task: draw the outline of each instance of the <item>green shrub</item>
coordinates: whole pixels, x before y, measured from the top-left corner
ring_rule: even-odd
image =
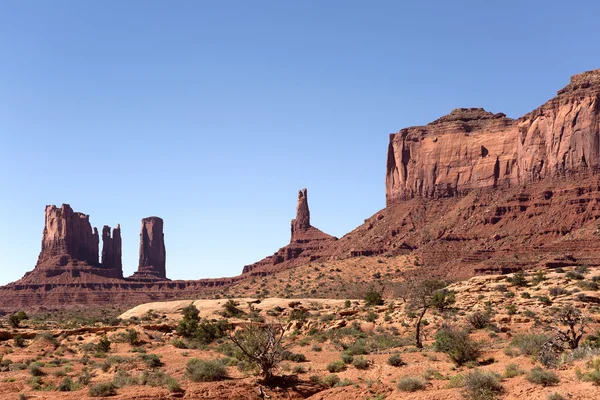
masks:
[[[186,338],[192,338],[196,333],[199,321],[199,311],[192,303],[190,305],[182,309],[183,318],[180,321],[176,329],[176,333]]]
[[[504,391],[497,375],[491,372],[483,372],[479,370],[474,370],[474,371],[467,373],[463,378],[464,389],[467,397],[473,400],[485,400],[492,399]]]
[[[524,270],[520,270],[515,273],[514,273],[513,277],[508,279],[508,281],[514,285],[514,286],[523,287],[527,286],[528,283]]]
[[[442,289],[435,292],[432,297],[431,302],[432,307],[436,308],[441,312],[455,303],[455,292],[451,290]]]
[[[466,331],[451,327],[446,326],[439,329],[436,334],[435,349],[438,351],[446,353],[454,363],[460,366],[468,362],[475,361],[480,354],[480,347],[479,343],[475,342],[471,339]]]
[[[8,321],[10,326],[14,328],[16,328],[20,327],[20,323],[24,320],[25,320],[29,319],[28,315],[23,311],[19,311],[9,316]]]
[[[142,354],[140,357],[149,368],[155,368],[159,367],[163,364],[162,363],[159,356],[155,354]]]
[[[516,347],[520,350],[521,354],[531,356],[537,356],[540,352],[542,345],[548,341],[548,336],[541,334],[517,334],[512,340],[511,344]]]
[[[102,353],[106,353],[110,351],[111,345],[111,341],[104,335],[100,340],[95,346],[95,350],[98,352]]]
[[[476,329],[482,329],[488,326],[490,322],[490,316],[488,313],[480,312],[474,312],[467,317],[468,322]]]
[[[564,396],[560,395],[562,394],[556,392],[548,394],[547,399],[548,400],[565,400]]]
[[[74,387],[74,384],[71,378],[67,377],[65,377],[60,383],[58,386],[58,390],[61,391],[65,392],[66,391],[72,391]]]
[[[365,294],[364,299],[367,306],[376,306],[383,305],[384,301],[381,293],[374,290],[370,290]]]
[[[45,374],[42,370],[39,365],[35,364],[31,364],[29,367],[29,374],[30,372],[31,376],[38,377],[44,376]]]
[[[293,353],[289,351],[285,351],[283,355],[283,359],[286,360],[296,362],[306,362],[307,360],[305,355],[300,353]]]
[[[539,367],[535,367],[527,374],[526,379],[530,382],[535,384],[539,384],[543,386],[549,386],[557,384],[559,382],[559,378],[553,371],[545,370]]]
[[[187,378],[194,382],[206,382],[224,380],[227,376],[226,369],[219,361],[211,360],[202,360],[195,358],[191,358],[188,362],[186,366],[185,374]]]
[[[345,371],[347,368],[346,364],[342,361],[335,361],[330,363],[329,363],[326,368],[329,372],[334,373]]]
[[[584,275],[576,271],[568,271],[565,276],[570,279],[581,280],[585,279]]]
[[[387,363],[392,366],[396,367],[400,367],[401,366],[406,365],[406,364],[401,358],[398,354],[393,354],[388,358]]]
[[[25,337],[21,334],[16,334],[13,339],[14,343],[15,346],[20,348],[25,347]]]
[[[326,376],[320,381],[324,386],[329,387],[333,387],[339,383],[340,379],[337,375],[333,374],[329,374],[331,375]]]
[[[88,395],[90,397],[106,397],[116,395],[115,387],[112,382],[102,382],[94,385],[89,388]]]
[[[507,378],[512,378],[523,374],[525,372],[521,370],[517,364],[509,364],[505,367],[504,376]]]
[[[341,354],[342,361],[346,364],[350,364],[354,361],[354,357],[352,355],[345,352]]]
[[[425,390],[425,382],[421,379],[417,377],[402,377],[398,383],[397,386],[400,391],[409,392],[415,392],[421,390]]]
[[[361,356],[358,357],[353,360],[353,366],[358,369],[363,370],[365,370],[369,368],[369,360]]]

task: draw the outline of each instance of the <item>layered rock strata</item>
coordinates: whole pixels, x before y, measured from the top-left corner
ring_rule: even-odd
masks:
[[[88,215],[73,211],[69,204],[64,204],[59,208],[53,205],[46,206],[45,211],[45,223],[42,240],[42,247],[36,267],[52,267],[58,264],[66,264],[70,258],[92,265],[97,265],[99,261],[98,255],[99,251],[99,238],[97,229],[91,227]]]
[[[141,279],[146,278],[155,279],[166,279],[166,252],[164,240],[163,225],[163,219],[154,216],[142,219],[142,226],[140,236],[139,259],[139,265],[137,270],[132,277]]]
[[[532,112],[516,120],[508,118],[503,114],[493,114],[481,109],[456,109],[449,114],[425,126],[406,128],[390,136],[386,173],[386,205],[416,197],[433,198],[458,196],[479,188],[512,187],[551,177],[579,174],[595,174],[600,168],[600,69],[573,76],[568,86],[558,92],[557,96]]]
[[[121,238],[120,225],[113,229],[111,234],[111,229],[109,226],[105,225],[102,232],[102,240],[103,244],[102,253],[102,267],[118,271],[118,276],[123,277],[122,266],[122,242]]]

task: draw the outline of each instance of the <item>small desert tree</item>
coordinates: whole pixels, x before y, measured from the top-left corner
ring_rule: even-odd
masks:
[[[175,331],[180,335],[187,338],[193,337],[196,334],[200,320],[199,315],[199,311],[193,304],[192,304],[182,309],[183,318],[179,323]]]
[[[408,310],[418,313],[415,329],[415,345],[418,349],[423,347],[421,339],[421,323],[428,309],[433,308],[438,298],[438,294],[446,285],[446,283],[440,280],[433,279],[417,282],[412,282],[409,294],[409,300],[407,306]]]
[[[284,330],[280,324],[270,323],[268,324],[250,324],[234,333],[229,335],[230,339],[240,350],[243,356],[250,362],[255,364],[260,368],[261,374],[265,382],[271,381],[273,374],[273,370],[285,357],[287,346],[282,343],[283,340]]]
[[[14,328],[16,328],[20,327],[20,323],[24,320],[25,320],[29,319],[28,315],[23,311],[19,311],[15,313],[11,315],[10,315],[8,320],[10,325]]]
[[[551,321],[552,322],[543,324],[545,328],[554,332],[555,334],[555,339],[565,345],[570,349],[577,349],[580,341],[584,335],[585,329],[588,325],[588,318],[578,309],[570,305],[568,305],[563,307],[553,310]]]

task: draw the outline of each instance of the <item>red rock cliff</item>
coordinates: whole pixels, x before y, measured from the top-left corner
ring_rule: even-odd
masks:
[[[164,242],[163,221],[160,217],[147,217],[142,220],[142,226],[140,236],[139,265],[138,270],[133,277],[140,278],[144,276],[166,279],[166,251]]]
[[[463,194],[473,189],[489,187],[509,187],[549,177],[576,174],[585,175],[600,170],[600,69],[573,76],[569,85],[560,91],[556,97],[532,112],[515,121],[502,114],[493,114],[481,109],[456,109],[449,114],[425,126],[407,128],[391,135],[388,150],[386,174],[386,205],[417,197],[450,197]]]
[[[102,267],[115,270],[119,272],[119,276],[123,277],[122,262],[122,243],[120,229],[120,225],[113,229],[111,237],[111,228],[105,224],[102,231],[102,240],[103,244],[102,253]]]
[[[96,228],[92,229],[89,220],[89,216],[78,212],[74,212],[68,204],[64,204],[59,208],[52,205],[46,206],[45,213],[45,226],[43,231],[42,248],[38,258],[37,267],[53,267],[61,258],[65,260],[69,258],[85,262],[91,265],[98,265],[99,241],[98,232]]]

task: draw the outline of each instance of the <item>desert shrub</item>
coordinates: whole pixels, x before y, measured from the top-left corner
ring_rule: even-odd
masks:
[[[302,308],[294,308],[290,313],[289,317],[290,321],[297,321],[304,322],[308,319],[309,315],[308,311],[306,309]]]
[[[194,336],[197,330],[198,324],[200,319],[199,316],[199,311],[192,303],[190,305],[182,309],[183,318],[180,321],[176,329],[176,333],[186,338],[190,338]]]
[[[72,391],[74,387],[74,384],[71,378],[67,377],[65,377],[60,383],[57,388],[60,391],[64,391],[62,392],[68,391]]]
[[[142,354],[140,357],[149,368],[155,368],[159,367],[163,364],[162,363],[159,356],[155,354]]]
[[[287,351],[283,353],[283,359],[286,360],[296,362],[306,362],[306,357],[304,354],[298,353],[294,353]]]
[[[568,293],[569,292],[562,287],[552,287],[550,288],[549,289],[549,294],[554,297],[556,296],[563,295]]]
[[[522,298],[526,299],[530,299],[531,297],[531,295],[527,292],[522,292],[521,295]]]
[[[583,280],[579,282],[578,281],[577,285],[580,289],[584,290],[593,291],[597,291],[599,288],[598,284],[596,282],[592,281]]]
[[[455,303],[455,292],[451,290],[442,289],[435,292],[432,297],[431,302],[432,307],[436,308],[441,312]]]
[[[365,317],[365,321],[370,322],[375,322],[377,318],[377,314],[372,311],[369,311]]]
[[[244,315],[245,313],[237,307],[239,305],[233,299],[229,299],[223,306],[224,312],[223,310],[222,315],[225,317],[240,317]]]
[[[21,348],[25,346],[25,338],[22,334],[18,334],[14,336],[13,340],[16,347],[20,347]]]
[[[509,347],[504,348],[503,351],[504,354],[510,357],[515,357],[519,355],[519,352],[514,348],[509,346]]]
[[[384,301],[381,293],[374,290],[370,290],[365,294],[364,299],[367,306],[374,306],[383,305]]]
[[[329,372],[334,373],[345,371],[347,368],[346,364],[342,361],[335,361],[330,363],[329,363],[326,368]]]
[[[354,361],[354,357],[352,355],[345,352],[341,354],[342,361],[346,364],[350,364]]]
[[[495,287],[496,290],[500,292],[507,292],[508,290],[508,289],[505,285],[501,284]]]
[[[543,334],[518,334],[512,339],[511,344],[516,347],[520,350],[521,354],[531,356],[536,356],[539,354],[543,344],[547,342],[549,338]]]
[[[490,316],[488,313],[480,312],[474,312],[467,317],[468,322],[476,329],[482,329],[489,325],[490,321]]]
[[[510,304],[506,306],[507,314],[510,315],[515,315],[517,312],[517,306],[514,304]]]
[[[320,383],[327,387],[333,387],[339,383],[340,383],[340,379],[337,375],[333,374],[329,374],[331,375],[326,376],[320,380]]]
[[[353,360],[353,366],[358,369],[363,370],[368,369],[369,367],[369,360],[361,356],[358,357]]]
[[[110,351],[111,345],[111,341],[104,335],[95,346],[95,350],[100,353],[106,353]]]
[[[393,354],[388,358],[387,363],[392,366],[396,367],[400,367],[401,366],[406,365],[406,364],[401,358],[398,354]]]
[[[554,372],[540,368],[541,367],[535,367],[527,374],[526,379],[530,382],[535,384],[539,384],[543,386],[549,386],[557,384],[559,382],[559,378]]]
[[[31,364],[29,367],[29,372],[31,375],[32,376],[37,377],[44,376],[45,374],[45,372],[41,369],[39,365],[35,364]]]
[[[505,367],[504,376],[507,378],[512,378],[523,374],[524,372],[519,368],[517,364],[509,364]]]
[[[591,382],[596,386],[600,386],[600,371],[596,369],[596,370],[591,371],[583,374],[578,374],[579,378],[584,381]]]
[[[353,343],[349,346],[346,348],[345,353],[353,356],[360,355],[365,355],[370,353],[369,348],[366,341],[362,339],[358,339]]]
[[[9,316],[8,321],[10,326],[14,328],[16,328],[20,327],[20,323],[25,320],[29,319],[28,315],[23,311],[19,311]]]
[[[88,395],[90,397],[105,397],[112,396],[116,394],[115,388],[112,382],[102,382],[94,385],[89,388]]]
[[[133,346],[135,346],[139,344],[139,334],[137,330],[133,329],[127,329],[124,335],[124,341],[128,343]]]
[[[497,375],[491,372],[483,372],[479,370],[475,370],[468,373],[463,377],[464,390],[467,398],[474,400],[483,400],[492,399],[503,392],[503,388]]]
[[[132,376],[127,372],[123,370],[118,370],[114,376],[112,382],[115,388],[122,388],[128,386],[132,386],[140,384],[137,378]]]
[[[438,330],[435,337],[435,347],[436,351],[440,351],[446,353],[452,361],[459,365],[472,361],[475,361],[480,354],[480,345],[469,337],[468,332],[452,327],[444,326]]]
[[[398,383],[397,386],[400,391],[409,392],[415,392],[421,390],[425,390],[425,382],[421,379],[417,377],[402,377]]]
[[[185,374],[187,378],[194,382],[207,382],[223,380],[227,377],[226,369],[221,362],[214,360],[202,360],[195,358],[191,358],[188,362],[186,366]]]
[[[583,274],[576,271],[568,271],[565,276],[570,279],[581,280],[582,280],[585,278]]]
[[[293,367],[292,370],[293,373],[298,374],[305,373],[306,371],[306,369],[301,365],[297,365]]]
[[[548,306],[552,304],[552,302],[550,298],[546,296],[538,296],[537,299],[543,304]]]
[[[523,287],[527,286],[528,283],[524,270],[520,270],[515,273],[514,274],[512,278],[508,278],[507,280],[512,284],[519,287]]]
[[[547,399],[548,400],[562,400],[566,399],[559,393],[556,392],[548,394]]]

